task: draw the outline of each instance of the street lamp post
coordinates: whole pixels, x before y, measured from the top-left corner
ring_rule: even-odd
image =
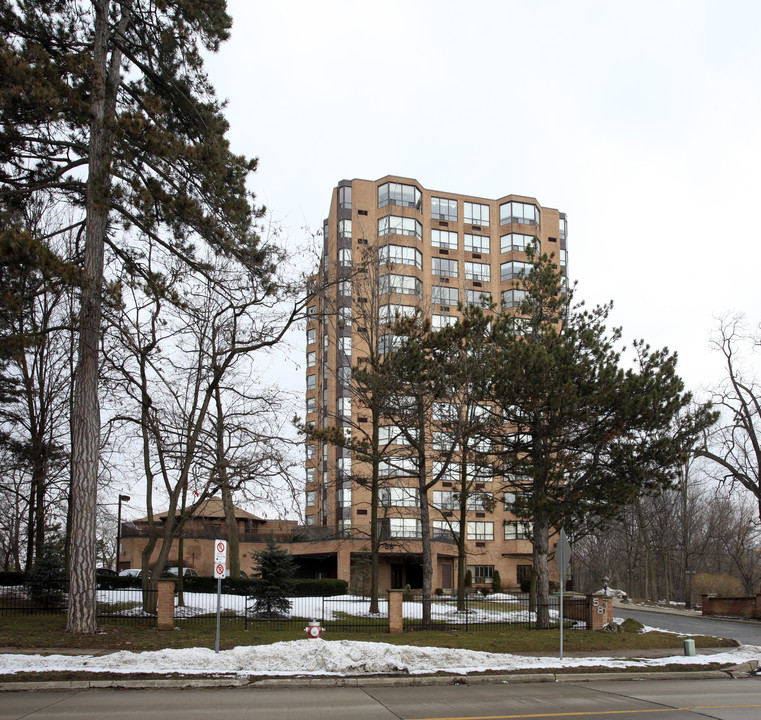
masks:
[[[120,568],[118,567],[120,551],[121,527],[121,518],[122,502],[129,502],[131,497],[120,493],[118,497],[118,512],[117,525],[116,548],[115,570],[118,574]]]
[[[692,580],[695,574],[696,574],[696,570],[692,569],[687,569],[685,572],[687,576],[688,580],[688,597],[687,608],[691,610],[693,606],[692,597]]]

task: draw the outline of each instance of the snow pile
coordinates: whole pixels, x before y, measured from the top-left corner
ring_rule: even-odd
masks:
[[[597,595],[601,595],[609,597],[615,597],[621,599],[626,599],[628,596],[626,592],[622,590],[607,587],[599,590],[592,594]]]
[[[456,649],[421,647],[352,641],[328,641],[318,639],[274,643],[269,645],[239,647],[216,654],[211,649],[199,648],[138,653],[123,651],[104,656],[85,656],[0,654],[0,673],[64,671],[89,671],[118,673],[201,674],[245,676],[279,676],[405,674],[424,674],[442,671],[459,674],[474,672],[604,666],[608,668],[649,667],[678,664],[704,664],[708,662],[734,664],[761,659],[761,647],[745,646],[710,656],[678,656],[648,659],[625,659],[604,657],[580,658],[529,657]]]

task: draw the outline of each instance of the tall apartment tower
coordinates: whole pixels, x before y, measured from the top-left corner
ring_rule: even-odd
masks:
[[[459,304],[478,303],[486,295],[500,308],[519,306],[522,292],[514,283],[526,266],[525,246],[537,238],[542,252],[553,253],[564,273],[567,261],[567,227],[565,214],[542,206],[533,198],[515,195],[492,199],[426,189],[413,179],[390,176],[375,181],[342,179],[332,193],[329,216],[325,221],[321,266],[311,281],[314,300],[308,305],[306,421],[318,428],[342,428],[344,433],[360,434],[370,419],[352,385],[352,369],[375,342],[381,353],[389,339],[383,330],[398,317],[418,313],[429,317],[435,329],[456,322]],[[370,492],[361,479],[368,471],[348,450],[331,442],[309,441],[306,450],[306,531],[313,541],[298,551],[301,563],[317,575],[340,577],[361,589],[367,570],[370,529]],[[498,570],[504,588],[515,588],[530,574],[532,549],[526,527],[511,511],[512,496],[504,481],[484,475],[467,516],[467,563],[475,587],[489,586]],[[382,464],[379,510],[381,545],[380,588],[422,587],[419,505],[415,482],[401,462]],[[429,495],[432,501],[434,588],[453,589],[456,582],[457,549],[451,530],[457,480],[445,474]],[[389,442],[391,428],[381,428],[381,442]]]

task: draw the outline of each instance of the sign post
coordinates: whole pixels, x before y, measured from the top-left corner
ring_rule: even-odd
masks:
[[[218,539],[215,542],[214,575],[218,579],[217,590],[217,604],[216,627],[215,653],[219,653],[220,639],[221,596],[221,579],[225,576],[227,555],[227,541]]]
[[[563,611],[565,580],[565,576],[571,553],[570,544],[563,528],[561,528],[560,535],[556,550],[556,561],[558,566],[560,582],[560,616],[559,620],[560,632],[560,645],[559,658],[563,659],[563,634],[564,618]]]

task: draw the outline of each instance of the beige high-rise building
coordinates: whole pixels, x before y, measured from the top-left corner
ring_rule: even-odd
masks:
[[[317,428],[338,427],[357,440],[370,430],[370,417],[351,378],[352,369],[372,345],[382,354],[394,341],[384,330],[398,317],[417,313],[429,317],[435,329],[457,321],[459,304],[480,303],[485,295],[500,309],[518,306],[523,296],[515,281],[526,267],[525,246],[536,238],[543,252],[554,254],[563,273],[567,263],[567,225],[564,213],[541,206],[535,198],[513,195],[492,199],[426,189],[413,179],[389,176],[376,181],[342,180],[332,192],[329,216],[325,222],[321,266],[312,279],[315,300],[308,306],[306,420]],[[367,465],[346,449],[327,442],[311,441],[307,445],[306,476],[306,532],[311,541],[295,550],[302,567],[316,575],[338,576],[360,589],[367,575],[371,507]],[[505,478],[475,469],[474,492],[467,515],[467,563],[475,587],[490,586],[497,570],[505,589],[515,588],[530,574],[532,549],[526,527],[510,510],[514,498]],[[395,462],[382,462],[379,513],[381,539],[380,588],[422,587],[419,497],[413,467],[401,457]],[[433,587],[452,591],[457,581],[457,550],[452,531],[453,516],[457,516],[457,463],[444,473],[429,494],[433,544]],[[383,426],[379,440],[393,451],[394,443],[403,443],[392,426]],[[436,472],[435,457],[428,465]]]

